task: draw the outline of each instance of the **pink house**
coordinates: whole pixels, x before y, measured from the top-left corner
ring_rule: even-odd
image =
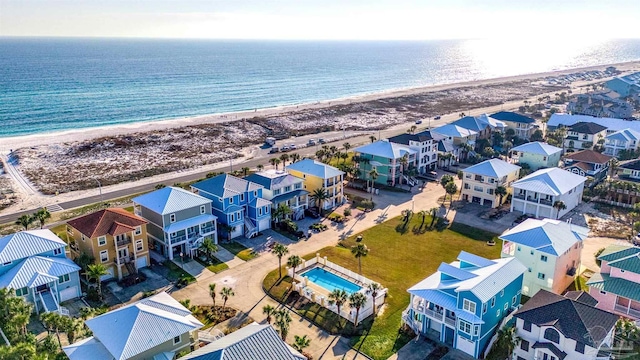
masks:
[[[615,313],[636,320],[640,320],[640,247],[613,245],[606,248],[598,258],[601,262],[601,268],[600,273],[595,274],[587,283],[589,287],[589,294],[598,301],[597,308]]]

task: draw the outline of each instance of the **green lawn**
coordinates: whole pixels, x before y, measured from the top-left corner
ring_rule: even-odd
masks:
[[[167,277],[168,281],[175,281],[179,279],[186,279],[188,283],[192,283],[196,281],[195,277],[189,274],[185,271],[179,266],[170,260],[166,260],[163,264],[169,269],[169,273]]]
[[[212,257],[212,261],[209,263],[203,261],[198,258],[195,258],[196,261],[207,268],[209,270],[215,273],[218,273],[225,270],[229,268],[227,264],[214,257]]]
[[[239,258],[245,261],[248,261],[257,257],[259,255],[251,249],[247,248],[239,243],[235,242],[225,243],[218,244]]]
[[[362,333],[352,337],[352,345],[374,359],[386,359],[409,341],[410,337],[400,332],[401,315],[409,303],[409,296],[407,289],[436,271],[441,262],[450,262],[455,260],[458,253],[463,250],[488,258],[498,258],[500,254],[500,246],[486,246],[487,237],[492,238],[493,234],[471,232],[466,236],[448,229],[441,231],[420,231],[421,217],[414,215],[405,228],[401,218],[395,218],[363,232],[363,243],[367,245],[370,251],[367,257],[363,258],[362,265],[363,275],[381,284],[389,289],[386,304],[380,315],[373,322],[369,319],[365,320],[356,333]],[[355,271],[359,268],[357,261],[350,252],[350,247],[355,244],[355,237],[360,234],[355,234],[335,247],[328,247],[319,251],[321,257],[327,256],[328,260]],[[274,297],[282,299],[288,289],[287,277],[283,282],[273,287],[271,292]],[[265,278],[265,288],[269,289],[278,279],[277,269]],[[334,325],[324,324],[325,329],[333,330]],[[347,328],[343,332],[348,336],[354,330]],[[322,324],[324,317],[320,317],[315,323]],[[431,223],[428,216],[424,224]],[[471,236],[481,241],[473,240]],[[314,312],[315,308],[308,311]]]

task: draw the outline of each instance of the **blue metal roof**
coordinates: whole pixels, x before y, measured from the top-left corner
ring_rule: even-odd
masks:
[[[579,226],[552,219],[528,219],[498,237],[504,241],[508,241],[523,245],[555,256],[562,254],[575,244],[582,241],[587,238],[589,229],[584,227]]]
[[[161,189],[142,195],[132,199],[134,203],[145,207],[158,214],[164,215],[203,205],[210,204],[211,200],[205,198],[184,189],[175,187],[166,187]]]
[[[297,190],[290,192],[281,195],[275,196],[277,197],[272,198],[271,202],[275,204],[283,202],[293,198],[298,197],[302,195],[308,195],[309,193],[308,191],[304,190]]]
[[[307,174],[324,179],[326,179],[342,175],[345,173],[334,167],[317,161],[312,159],[304,159],[294,163],[287,166],[286,168],[290,170],[299,171],[305,174]]]
[[[191,187],[218,197],[224,198],[263,188],[263,186],[246,180],[235,177],[225,173],[193,184]]]
[[[48,229],[33,230],[23,231],[8,235],[0,238],[0,263],[5,263],[18,260],[52,251],[66,246],[66,243]]]
[[[479,267],[483,267],[488,266],[495,264],[495,262],[479,256],[465,251],[461,251],[458,256],[457,259],[463,262],[474,265]]]
[[[354,149],[355,152],[360,153],[367,154],[384,158],[391,159],[397,159],[401,158],[405,155],[409,155],[417,153],[416,151],[405,145],[382,140],[380,140],[375,142],[358,147]]]
[[[283,171],[267,170],[262,172],[252,174],[246,177],[245,176],[245,180],[261,185],[266,189],[270,190],[279,189],[288,186],[303,182],[303,179],[294,176],[287,173]]]
[[[75,272],[80,271],[80,267],[70,260],[66,258],[56,257],[50,257],[34,256],[23,260],[12,268],[6,273],[0,276],[0,288],[8,288],[19,289],[25,287],[33,288],[57,280],[59,276]]]
[[[499,159],[489,159],[477,164],[473,165],[462,170],[463,172],[472,174],[499,178],[510,174],[519,170],[521,166],[514,165]]]
[[[526,123],[528,124],[535,123],[534,119],[514,112],[500,111],[489,116],[498,120],[519,123]]]
[[[547,156],[561,152],[563,148],[559,148],[542,142],[529,142],[531,143],[526,143],[516,147],[512,148],[511,151],[516,151],[536,154],[545,155]]]
[[[254,198],[249,204],[250,207],[256,208],[265,206],[269,206],[273,203],[271,201],[261,198]]]

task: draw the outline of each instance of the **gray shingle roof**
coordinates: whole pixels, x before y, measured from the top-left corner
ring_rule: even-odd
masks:
[[[584,134],[597,134],[597,133],[607,129],[605,126],[591,122],[579,122],[570,126],[570,131],[571,131]]]
[[[505,121],[520,123],[534,123],[535,121],[534,119],[517,113],[504,111],[501,111],[490,115],[490,117],[498,120]]]
[[[166,187],[161,189],[142,195],[132,199],[134,203],[145,207],[158,214],[164,215],[211,203],[212,201],[201,196],[181,188],[171,187]]]
[[[388,138],[388,141],[394,143],[408,145],[410,141],[417,142],[423,142],[433,140],[433,138],[430,131],[423,131],[418,133],[412,134],[407,134],[409,133],[402,134]]]

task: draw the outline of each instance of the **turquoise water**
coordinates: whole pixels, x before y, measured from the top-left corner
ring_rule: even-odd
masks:
[[[341,277],[320,268],[314,268],[300,275],[306,277],[312,282],[326,289],[331,292],[336,289],[340,289],[343,290],[349,294],[359,291],[362,287],[359,286]]]
[[[541,41],[539,52],[527,41],[506,42],[501,40],[395,41],[250,41],[50,38],[0,38],[0,137],[29,134],[247,110],[333,99],[394,89],[449,83],[635,60],[640,59],[640,40],[615,40],[582,44],[573,39],[566,41]]]

